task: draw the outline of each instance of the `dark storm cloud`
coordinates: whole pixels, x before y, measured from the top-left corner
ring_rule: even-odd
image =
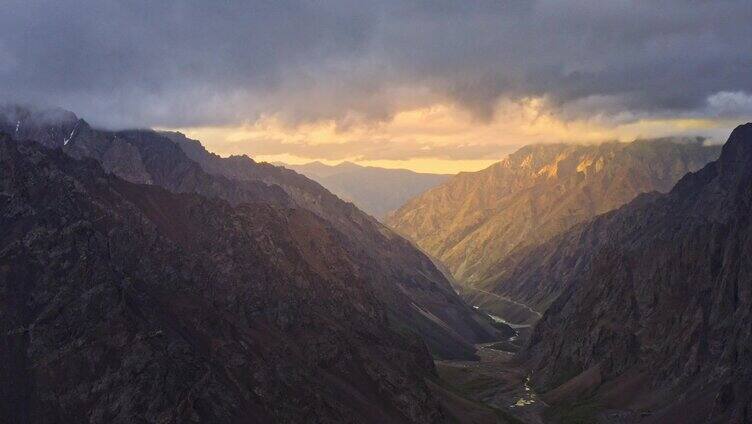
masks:
[[[386,119],[396,110],[439,100],[457,102],[481,119],[490,117],[498,99],[545,96],[558,113],[568,118],[598,114],[617,116],[735,115],[750,112],[752,85],[752,4],[748,1],[529,1],[260,1],[121,1],[5,0],[0,15],[0,95],[7,101],[55,104],[74,110],[100,125],[181,126],[228,123],[252,120],[262,114],[276,114],[289,122],[334,118],[342,125],[361,119]]]

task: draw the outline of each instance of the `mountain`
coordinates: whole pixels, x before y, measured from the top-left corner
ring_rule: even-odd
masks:
[[[293,171],[254,161],[244,156],[222,158],[205,150],[198,141],[191,140],[178,133],[162,133],[148,130],[106,131],[92,128],[83,120],[68,112],[48,112],[13,106],[0,115],[0,131],[9,131],[22,140],[31,135],[47,147],[60,148],[67,154],[76,158],[91,158],[99,162],[105,170],[130,182],[155,185],[177,193],[196,193],[206,197],[225,200],[234,206],[245,204],[260,204],[283,208],[307,210],[320,218],[331,228],[344,260],[352,264],[353,278],[365,280],[377,298],[386,308],[390,324],[396,330],[416,334],[425,341],[433,354],[443,358],[474,358],[475,352],[474,343],[493,340],[498,336],[499,326],[494,326],[487,318],[465,304],[454,291],[445,277],[426,256],[374,219],[333,195],[318,184]],[[50,114],[66,118],[52,122],[45,117]]]
[[[424,250],[444,263],[461,285],[479,287],[489,291],[504,290],[498,283],[498,275],[506,271],[506,259],[516,251],[537,246],[577,224],[625,204],[642,192],[667,191],[683,175],[702,166],[717,157],[720,146],[704,146],[701,139],[676,140],[661,139],[619,143],[615,142],[596,145],[547,144],[526,146],[483,171],[459,174],[445,183],[409,201],[388,219],[387,223],[399,233],[413,240]]]
[[[0,419],[8,423],[86,422],[99,423],[160,422],[417,422],[430,423],[447,419],[422,380],[434,374],[431,357],[421,342],[391,329],[386,310],[342,250],[337,233],[324,220],[305,210],[284,208],[250,202],[234,207],[222,200],[213,200],[194,194],[176,194],[152,185],[132,184],[103,171],[93,159],[79,160],[29,141],[16,142],[0,134],[0,332]]]
[[[533,382],[550,403],[579,403],[632,412],[644,422],[697,422],[740,423],[752,421],[752,274],[752,247],[752,123],[734,129],[718,160],[681,179],[670,192],[644,194],[625,206],[572,229],[531,251],[517,266],[521,268],[536,267],[535,275],[519,283],[526,291],[549,290],[553,280],[559,293],[534,330],[526,355],[533,370]]]
[[[365,167],[349,162],[344,162],[334,166],[326,165],[320,162],[312,162],[307,164],[299,165],[281,164],[286,168],[293,170],[316,181],[333,193],[343,199],[351,202],[360,209],[381,220],[402,205],[409,199],[422,193],[429,189],[434,187],[449,179],[450,175],[441,174],[419,173],[403,169],[391,169],[375,167]]]
[[[351,162],[345,161],[336,165],[327,165],[319,161],[316,161],[304,164],[293,165],[280,162],[275,164],[295,171],[317,181],[322,178],[330,177],[339,174],[363,169],[364,167]],[[381,170],[385,168],[377,168]]]

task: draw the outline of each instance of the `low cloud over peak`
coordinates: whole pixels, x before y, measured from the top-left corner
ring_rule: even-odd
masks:
[[[463,115],[467,127],[488,126],[490,131],[518,118],[506,115],[512,103],[524,110],[533,101],[538,112],[570,128],[581,128],[583,122],[596,126],[583,137],[619,137],[607,128],[649,122],[648,129],[674,119],[698,128],[713,127],[712,121],[745,119],[752,111],[752,47],[752,8],[746,0],[705,2],[674,0],[654,2],[622,1],[412,1],[214,1],[8,0],[0,17],[0,91],[4,101],[58,106],[74,111],[99,127],[242,128],[270,119],[296,133],[295,127],[335,123],[337,142],[359,140],[363,157],[383,154],[384,160],[401,151],[416,158],[430,151],[443,157],[487,158],[499,154],[492,146],[549,140],[561,131],[516,131],[478,138],[465,135],[453,144],[426,145],[433,131],[429,123],[400,149],[389,134],[370,133],[362,139],[363,128],[381,127],[409,111],[448,107]],[[265,135],[266,143],[315,145],[315,141]],[[626,131],[631,135],[653,135]]]
[[[481,121],[490,119],[499,100],[542,96],[571,115],[577,113],[576,106],[594,98],[609,98],[609,113],[680,114],[702,110],[719,93],[752,93],[751,9],[747,1],[688,2],[679,0],[655,2],[532,1],[415,2],[289,1],[260,2],[34,1],[7,1],[0,19],[0,88],[9,100],[52,103],[80,112],[96,123],[111,126],[183,126],[238,123],[271,114],[293,123],[329,119],[389,120],[401,108],[425,106],[433,102],[453,102],[471,112]]]

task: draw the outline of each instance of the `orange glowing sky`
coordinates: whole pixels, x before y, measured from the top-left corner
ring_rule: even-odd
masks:
[[[376,122],[355,122],[345,126],[330,120],[294,125],[287,124],[273,116],[265,116],[254,122],[230,126],[172,128],[201,141],[210,150],[223,156],[238,154],[246,154],[259,161],[299,164],[317,160],[331,165],[351,160],[362,165],[392,168],[405,168],[420,172],[453,173],[478,170],[486,167],[525,144],[555,142],[591,143],[612,140],[630,141],[639,138],[658,137],[674,135],[703,135],[719,141],[734,126],[735,122],[717,119],[692,118],[646,119],[630,119],[622,123],[596,117],[586,120],[564,120],[547,111],[545,102],[539,99],[530,99],[525,101],[500,103],[489,121],[480,121],[464,110],[451,104],[439,104],[400,111],[387,120]]]

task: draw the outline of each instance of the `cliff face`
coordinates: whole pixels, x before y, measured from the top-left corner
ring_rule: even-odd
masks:
[[[529,253],[522,267],[538,266],[537,281],[558,280],[560,296],[551,304],[535,330],[526,353],[533,368],[533,380],[539,389],[547,391],[552,402],[591,397],[602,405],[645,412],[651,422],[749,422],[752,418],[752,284],[752,220],[752,124],[746,124],[733,131],[718,160],[682,178],[668,194],[644,195],[624,207],[577,228]],[[574,267],[574,272],[560,274],[567,267]]]
[[[524,147],[497,164],[479,172],[464,173],[410,201],[387,220],[388,224],[398,232],[413,240],[426,251],[442,261],[460,283],[494,288],[493,279],[506,270],[504,262],[513,252],[541,244],[577,224],[625,204],[642,192],[667,191],[683,174],[697,169],[717,157],[720,147],[705,147],[700,140],[684,140],[680,142],[665,139],[628,143],[607,143],[599,145],[536,145]]]
[[[323,220],[305,210],[249,202],[238,206],[192,194],[175,194],[158,187],[132,184],[105,173],[94,160],[74,160],[59,150],[48,150],[33,142],[16,142],[0,136],[0,333],[0,422],[220,422],[442,422],[443,414],[422,381],[434,371],[431,359],[422,342],[395,333],[370,284],[361,277],[339,243],[340,235]]]
[[[446,358],[471,358],[474,354],[473,343],[494,339],[496,331],[487,320],[462,302],[430,260],[406,241],[352,205],[341,200],[316,183],[290,170],[256,162],[247,157],[221,158],[206,151],[198,141],[188,139],[177,133],[160,133],[148,130],[108,131],[93,129],[83,120],[65,112],[65,119],[41,119],[51,113],[15,108],[13,114],[0,115],[0,131],[14,131],[18,125],[17,138],[33,134],[44,146],[57,147],[73,157],[95,159],[108,171],[131,182],[156,185],[178,193],[196,193],[211,198],[223,199],[234,205],[250,203],[308,210],[324,220],[333,230],[342,253],[353,266],[353,277],[366,281],[379,301],[386,305],[390,321],[395,328],[405,328],[421,336],[434,354]],[[71,131],[61,138],[61,126]]]

